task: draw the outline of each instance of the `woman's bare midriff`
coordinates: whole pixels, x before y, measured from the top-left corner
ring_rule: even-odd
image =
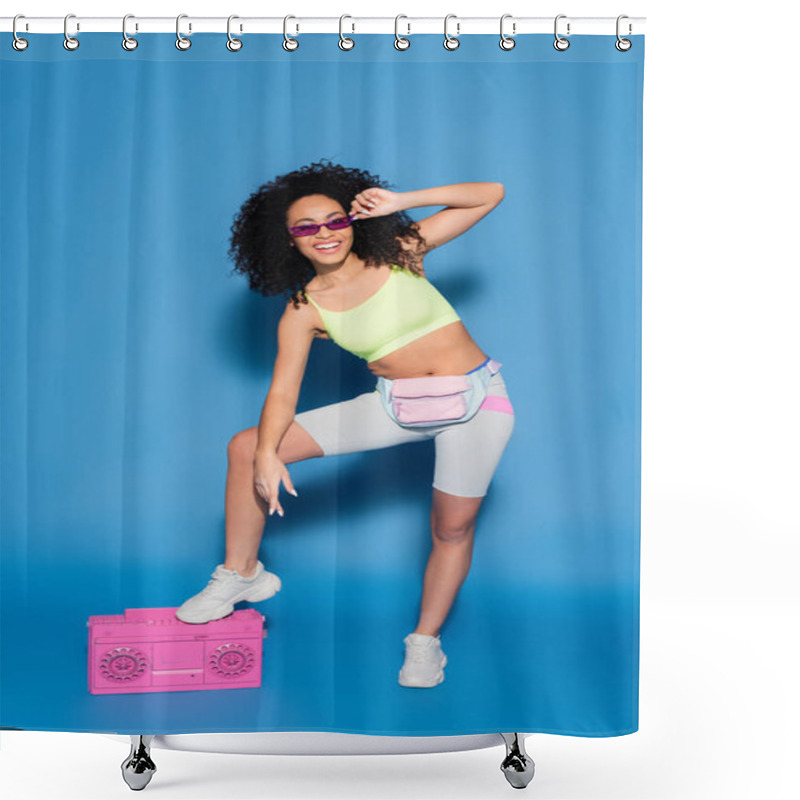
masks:
[[[464,374],[479,366],[488,358],[472,339],[461,321],[456,321],[425,335],[382,358],[366,364],[373,374],[392,380],[401,378]],[[331,339],[324,331],[319,330],[317,335],[320,338]]]
[[[437,375],[460,375],[470,371],[484,362],[487,357],[474,341],[461,321],[456,321],[434,331],[367,365],[373,374],[392,380],[400,378],[423,377]]]

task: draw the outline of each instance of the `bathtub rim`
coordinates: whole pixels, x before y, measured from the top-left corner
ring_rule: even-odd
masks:
[[[150,748],[191,752],[252,755],[377,755],[457,752],[483,749],[504,745],[501,733],[463,734],[424,736],[397,736],[318,731],[285,731],[287,732],[207,733],[155,734],[150,744]],[[104,737],[129,744],[131,740],[129,734],[101,733]],[[531,733],[518,733],[521,738],[527,738]]]

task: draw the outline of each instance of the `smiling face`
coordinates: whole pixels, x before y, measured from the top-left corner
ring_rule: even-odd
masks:
[[[352,226],[333,230],[323,226],[314,234],[303,236],[289,235],[293,244],[301,254],[310,260],[313,265],[334,266],[343,262],[350,252],[353,241],[353,230]],[[287,209],[286,226],[308,225],[314,223],[319,224],[347,216],[347,211],[335,200],[322,194],[313,194],[301,198],[293,202]]]

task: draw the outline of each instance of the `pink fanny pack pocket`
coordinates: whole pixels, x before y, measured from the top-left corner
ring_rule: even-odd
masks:
[[[457,420],[464,417],[468,409],[466,394],[472,387],[472,383],[464,375],[398,379],[392,382],[391,390],[392,408],[397,421],[404,424],[415,424],[433,422],[445,422]]]
[[[411,428],[424,428],[467,422],[476,414],[487,396],[489,383],[502,365],[493,359],[488,359],[482,366],[463,375],[447,375],[394,379],[378,378],[376,390],[380,395],[381,402],[387,413],[398,424]]]

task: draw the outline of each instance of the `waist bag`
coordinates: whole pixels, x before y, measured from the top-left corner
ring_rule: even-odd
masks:
[[[486,397],[490,380],[499,370],[501,363],[488,358],[482,366],[464,375],[433,376],[390,380],[379,376],[377,387],[384,407],[391,418],[399,425],[412,428],[429,427],[451,423],[466,422],[476,414]]]

